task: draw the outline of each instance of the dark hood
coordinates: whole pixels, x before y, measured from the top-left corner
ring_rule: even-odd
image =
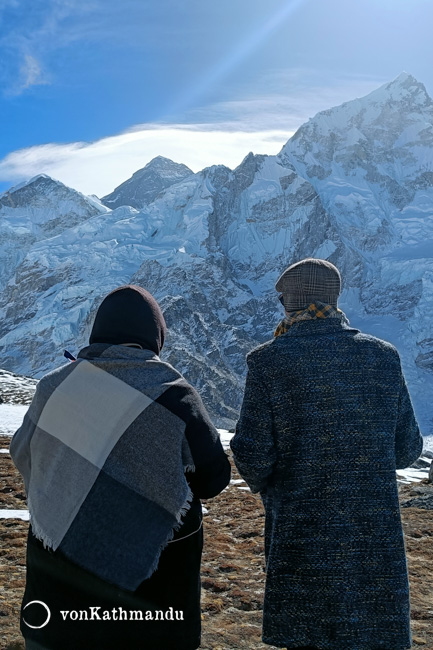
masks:
[[[90,344],[95,343],[107,343],[114,344],[137,343],[144,348],[159,354],[163,346],[166,332],[166,324],[161,310],[157,302],[149,292],[142,288],[135,285],[125,285],[114,290],[103,300],[96,314],[89,340]]]

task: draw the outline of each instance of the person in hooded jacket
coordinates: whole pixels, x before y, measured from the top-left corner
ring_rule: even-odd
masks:
[[[90,337],[90,345],[80,351],[77,360],[44,376],[38,383],[36,393],[22,424],[11,441],[11,456],[24,479],[30,514],[26,584],[21,613],[21,628],[28,650],[194,650],[200,646],[201,621],[200,604],[200,563],[203,544],[201,498],[215,497],[230,481],[230,464],[199,396],[178,371],[159,358],[167,327],[158,303],[146,290],[132,284],[115,289],[104,299],[97,312]]]

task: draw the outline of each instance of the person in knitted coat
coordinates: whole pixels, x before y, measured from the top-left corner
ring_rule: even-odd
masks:
[[[28,650],[193,650],[200,645],[201,618],[200,605],[200,565],[203,542],[201,498],[215,497],[230,481],[230,464],[199,395],[177,370],[159,358],[166,331],[163,315],[155,299],[141,287],[129,285],[114,290],[104,299],[97,312],[90,337],[90,345],[80,350],[77,360],[42,377],[22,425],[11,441],[11,456],[24,478],[30,514],[26,584],[21,613],[21,628]]]
[[[328,261],[308,258],[288,267],[276,283],[287,315],[277,328],[274,339],[256,348],[247,357],[248,368],[243,405],[231,445],[236,465],[253,492],[260,492],[266,513],[265,530],[266,581],[263,618],[263,642],[279,647],[337,650],[404,650],[411,647],[409,585],[395,469],[407,467],[421,455],[423,445],[396,349],[391,344],[354,329],[336,305],[342,282],[337,268]]]

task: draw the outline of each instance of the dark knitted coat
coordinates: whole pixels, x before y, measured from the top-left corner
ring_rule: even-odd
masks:
[[[254,492],[261,491],[266,513],[265,540],[267,575],[264,605],[263,637],[264,643],[291,648],[310,645],[333,650],[403,650],[411,647],[408,577],[395,471],[413,463],[422,452],[422,441],[401,369],[398,353],[392,345],[351,328],[338,318],[297,322],[286,333],[249,353],[246,387],[240,418],[231,444],[237,467]]]

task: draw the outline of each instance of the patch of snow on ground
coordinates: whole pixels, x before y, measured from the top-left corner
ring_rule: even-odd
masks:
[[[397,481],[400,483],[406,483],[419,482],[428,477],[428,468],[424,469],[406,468],[408,469],[399,469],[396,471],[397,477]]]
[[[6,509],[0,509],[0,519],[17,519],[15,518],[21,519],[25,521],[29,521],[29,511],[24,509],[20,510]]]
[[[221,442],[224,449],[229,449],[230,443],[231,438],[233,437],[234,433],[223,429],[218,429],[218,432],[220,435]]]
[[[12,436],[19,427],[21,426],[24,416],[28,409],[28,405],[6,404],[0,404],[0,435],[5,435]]]

